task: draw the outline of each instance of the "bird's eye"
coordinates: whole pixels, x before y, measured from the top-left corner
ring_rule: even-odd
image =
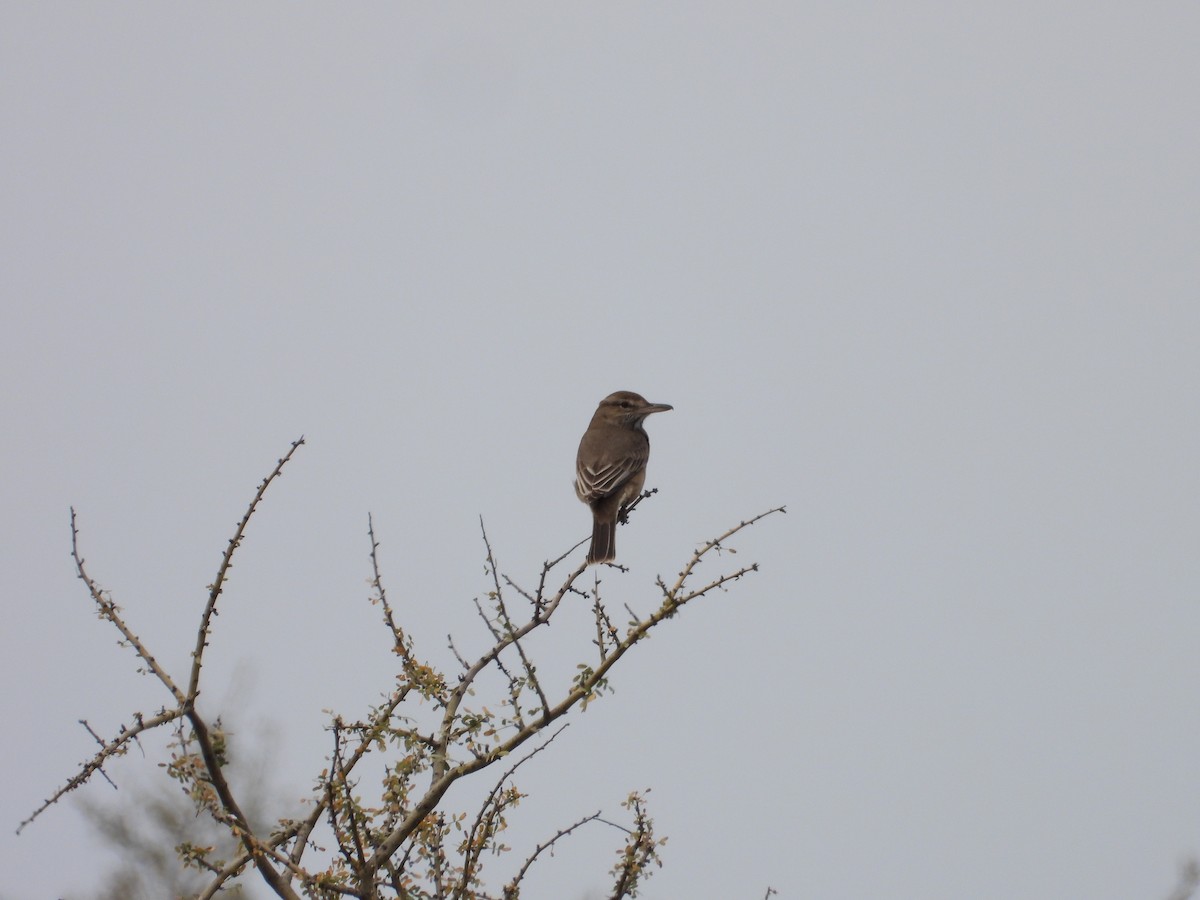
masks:
[[[631,402],[627,400],[625,400],[621,402],[621,404],[622,408],[626,408],[627,409],[631,407]]]

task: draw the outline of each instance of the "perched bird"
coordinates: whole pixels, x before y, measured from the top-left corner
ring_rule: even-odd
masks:
[[[577,456],[575,489],[577,496],[591,508],[594,520],[591,543],[587,558],[589,564],[615,560],[615,532],[618,519],[642,491],[649,452],[649,439],[643,427],[644,419],[651,414],[671,410],[671,405],[651,403],[638,394],[630,391],[617,391],[602,400],[581,440]]]

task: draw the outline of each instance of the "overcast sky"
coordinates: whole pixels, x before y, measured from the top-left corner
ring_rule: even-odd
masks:
[[[521,783],[532,795],[512,817],[517,858],[558,827],[648,786],[657,830],[671,839],[645,897],[780,898],[1162,898],[1200,842],[1200,7],[1195,3],[336,4],[5,4],[0,12],[0,296],[0,564],[6,620],[1,634],[4,899],[89,897],[113,863],[71,799],[16,837],[12,829],[95,748],[78,719],[107,735],[168,699],[96,616],[69,563],[68,506],[77,507],[87,564],[168,669],[185,670],[207,584],[256,484],[300,434],[308,440],[252,525],[213,636],[204,703],[271,760],[271,787],[283,816],[326,764],[328,708],[356,718],[392,683],[390,640],[367,601],[367,512],[374,514],[388,587],[421,647],[445,663],[447,631],[468,647],[484,638],[469,599],[487,590],[478,517],[483,516],[502,568],[520,582],[587,533],[590,517],[571,491],[575,446],[599,398],[624,388],[676,407],[650,421],[652,500],[618,536],[625,573],[605,576],[612,600],[645,607],[701,540],[775,504],[789,509],[739,538],[729,564],[758,561],[762,572],[686,612],[615,671],[616,693],[581,715]],[[574,840],[529,888],[536,898],[598,897],[620,836],[602,829]],[[566,615],[545,652],[583,661],[589,625]],[[152,743],[109,769],[118,785],[160,776]],[[110,806],[128,796],[99,781],[75,797]]]

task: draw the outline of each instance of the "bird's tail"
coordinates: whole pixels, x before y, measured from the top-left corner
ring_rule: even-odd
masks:
[[[615,561],[615,537],[617,524],[615,520],[604,521],[597,516],[594,520],[591,543],[587,558],[587,564]]]

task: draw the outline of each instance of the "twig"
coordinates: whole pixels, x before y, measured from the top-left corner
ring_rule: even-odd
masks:
[[[133,726],[128,728],[123,726],[119,735],[106,743],[98,753],[82,766],[79,772],[64,785],[58,789],[32,813],[18,825],[15,833],[19,834],[46,810],[67,794],[86,783],[92,775],[101,770],[107,760],[124,752],[126,745],[141,733],[178,719],[183,715],[181,710],[175,709],[168,711],[163,711],[148,719],[142,718],[140,714],[136,714]]]
[[[394,648],[396,653],[406,659],[411,657],[409,642],[405,633],[396,623],[383,585],[377,553],[379,545],[374,532],[372,515],[368,513],[368,532],[371,546],[370,555],[373,576],[371,584],[381,604],[385,621],[392,633],[395,643]]]
[[[83,725],[96,742],[101,748],[101,753],[106,747],[106,743],[90,725],[86,720],[82,719],[78,720],[79,724]],[[116,790],[117,786],[109,777],[101,766],[98,770],[100,774],[111,787]],[[121,730],[124,731],[124,725]]]
[[[291,448],[262,482],[240,522],[224,553],[215,579],[209,587],[209,596],[202,615],[195,648],[186,700],[189,705],[193,704],[199,692],[199,682],[204,650],[207,646],[211,620],[215,612],[216,602],[223,590],[234,554],[243,540],[247,526],[269,486],[280,474],[300,446],[304,445],[306,439],[302,436],[291,444]]]
[[[605,821],[600,818],[600,811],[582,818],[571,825],[560,830],[544,843],[539,844],[525,861],[511,881],[505,886],[503,895],[506,900],[515,900],[519,895],[519,886],[530,868],[542,853],[549,849],[553,856],[553,848],[559,840],[569,835],[582,826],[594,821]]]
[[[657,493],[658,488],[652,488],[644,491],[629,504],[622,508],[619,515],[619,523],[623,525],[627,524],[630,516],[640,503]]]
[[[487,553],[487,561],[492,574],[495,591],[494,598],[498,619],[502,626],[508,639],[515,648],[524,669],[526,681],[534,687],[543,708],[548,705],[548,700],[537,677],[535,668],[525,653],[504,601],[500,581],[500,576],[495,561],[491,545],[483,525],[482,516],[480,522]],[[506,671],[498,656],[495,662],[508,679],[515,708],[520,692],[518,682]],[[503,580],[529,599],[534,599],[528,593],[515,586],[506,575]],[[500,635],[493,629],[493,636],[499,641]],[[535,609],[537,605],[534,600]]]
[[[85,560],[79,555],[77,522],[75,508],[70,507],[71,535],[71,554],[74,561],[78,578],[83,581],[97,606],[100,616],[113,624],[121,634],[125,642],[134,648],[137,655],[147,665],[149,669],[170,692],[177,702],[182,704],[185,698],[174,682],[138,637],[129,627],[121,616],[117,606],[88,574],[85,568]]]

